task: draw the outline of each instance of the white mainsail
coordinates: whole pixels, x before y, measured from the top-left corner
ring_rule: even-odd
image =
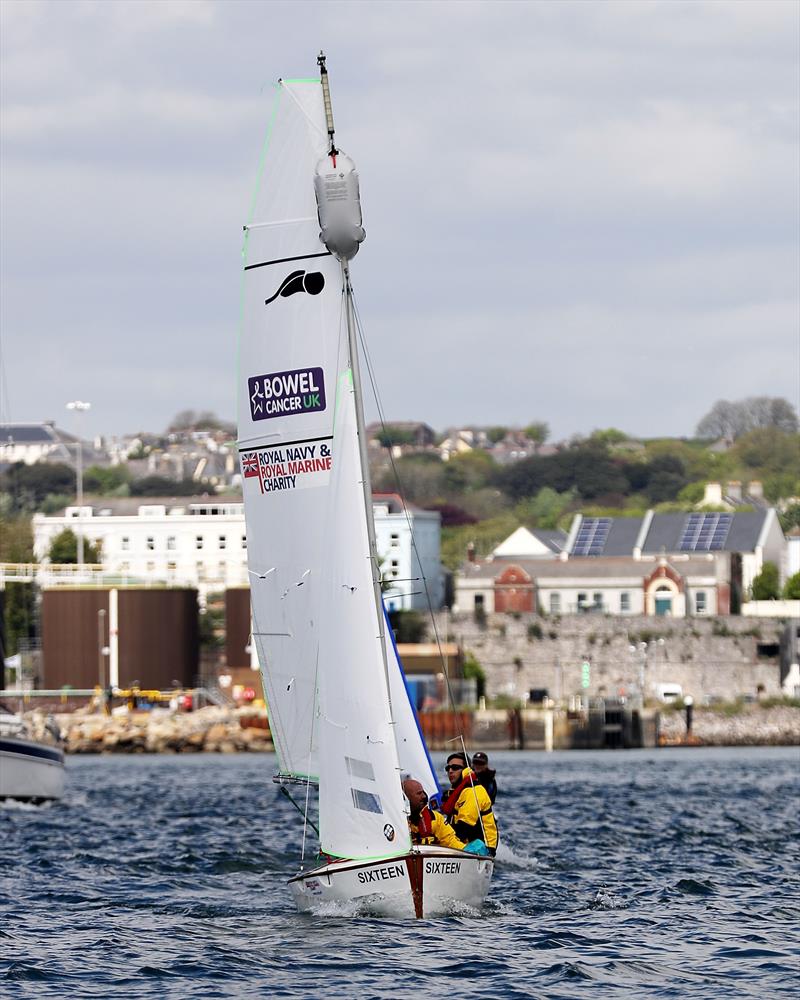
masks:
[[[340,265],[320,243],[312,178],[317,161],[326,152],[325,118],[319,82],[286,80],[278,85],[257,191],[246,230],[243,314],[239,356],[238,419],[253,617],[253,633],[269,706],[270,723],[282,774],[317,779],[318,767],[314,736],[319,640],[316,611],[326,546],[324,534],[337,371],[338,333],[342,315],[342,278]]]
[[[349,338],[344,266],[321,244],[312,175],[328,152],[323,94],[319,81],[284,81],[279,85],[262,172],[245,241],[244,313],[240,348],[238,417],[255,642],[269,706],[270,722],[282,775],[319,781],[321,850],[339,858],[383,858],[403,854],[410,848],[406,806],[399,781],[405,772],[419,778],[431,796],[439,791],[384,618],[375,577],[377,563],[368,520],[371,516],[358,434],[360,419],[354,385],[353,335]]]

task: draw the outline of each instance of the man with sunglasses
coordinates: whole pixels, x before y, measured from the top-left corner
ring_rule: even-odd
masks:
[[[468,758],[461,751],[449,755],[445,768],[452,790],[442,803],[441,810],[444,815],[452,824],[458,837],[466,842],[477,840],[483,841],[491,854],[495,855],[499,838],[491,801],[485,788],[475,780],[475,774],[469,765]]]
[[[427,794],[419,781],[409,778],[402,782],[403,791],[409,803],[409,827],[413,844],[429,844],[481,854],[488,853],[485,845],[481,839],[466,844],[459,839],[451,826],[442,814],[429,806]]]

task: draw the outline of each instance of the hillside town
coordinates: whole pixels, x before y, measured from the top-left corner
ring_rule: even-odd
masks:
[[[503,709],[610,696],[666,703],[690,694],[709,701],[800,696],[797,625],[800,620],[800,538],[797,466],[784,460],[796,452],[796,422],[781,425],[706,428],[721,432],[700,442],[643,442],[611,431],[568,442],[549,443],[546,423],[524,429],[464,427],[438,433],[422,422],[368,426],[375,531],[384,599],[419,710],[445,706],[444,673],[462,703]],[[86,441],[51,422],[0,425],[0,492],[4,508],[0,580],[3,601],[5,688],[55,690],[196,688],[262,700],[248,595],[247,537],[234,429],[213,417],[186,412],[165,433]],[[560,484],[546,476],[559,464],[575,468]],[[702,471],[727,471],[749,478],[704,478]],[[778,465],[767,454],[752,458],[763,443],[774,446]]]

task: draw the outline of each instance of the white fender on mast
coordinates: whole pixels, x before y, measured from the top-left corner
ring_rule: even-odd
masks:
[[[355,256],[366,235],[362,225],[358,175],[353,160],[336,148],[334,141],[334,127],[327,70],[325,64],[325,57],[321,52],[318,61],[320,71],[330,148],[327,155],[320,160],[315,170],[314,183],[320,227],[320,239],[329,251],[341,260],[350,260]]]

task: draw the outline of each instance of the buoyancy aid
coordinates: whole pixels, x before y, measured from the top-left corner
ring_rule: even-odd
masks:
[[[426,806],[421,812],[416,821],[409,819],[409,825],[412,843],[421,845],[432,844],[462,850],[466,844],[458,837],[453,828],[442,815]]]
[[[462,780],[453,789],[443,804],[442,811],[449,818],[458,837],[466,842],[476,839],[484,841],[489,849],[494,851],[498,843],[498,832],[490,798],[485,788],[480,784],[476,783],[474,773],[468,768],[464,768]]]

